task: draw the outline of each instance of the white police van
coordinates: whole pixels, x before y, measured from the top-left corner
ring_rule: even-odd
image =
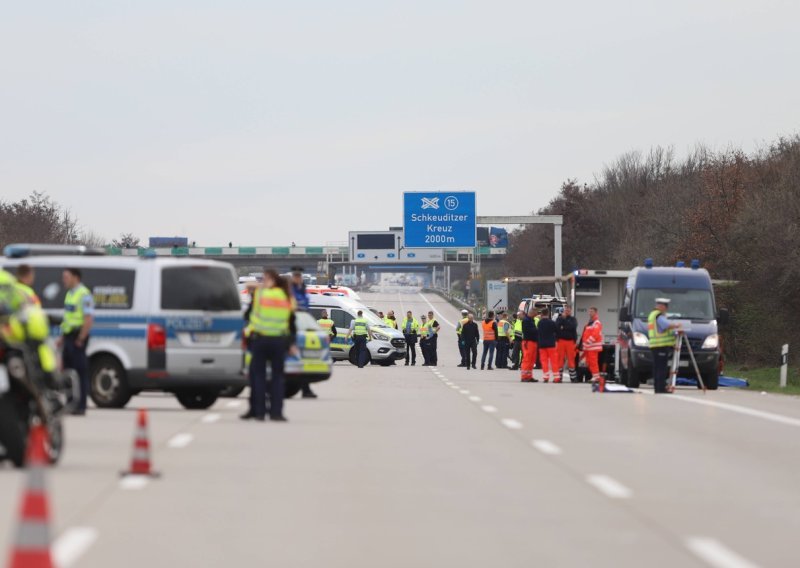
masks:
[[[246,378],[241,375],[243,321],[235,271],[230,264],[214,261],[177,258],[150,258],[86,256],[83,247],[38,247],[31,245],[13,245],[6,248],[2,267],[12,272],[21,264],[28,264],[35,269],[35,289],[47,313],[56,321],[61,321],[65,292],[62,283],[62,272],[67,267],[81,269],[84,283],[92,293],[95,303],[94,323],[88,346],[90,366],[90,397],[98,407],[120,408],[126,405],[132,396],[142,391],[171,391],[186,409],[202,409],[211,406],[225,387],[246,386]],[[54,251],[57,256],[47,256],[48,251]]]

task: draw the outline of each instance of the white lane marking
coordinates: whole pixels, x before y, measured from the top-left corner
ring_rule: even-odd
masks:
[[[667,397],[674,400],[679,400],[723,409],[729,411],[778,423],[791,426],[800,427],[800,419],[737,405],[733,404],[714,401],[679,395],[671,395]]]
[[[462,390],[459,392],[463,395],[469,395],[470,393],[470,391],[465,389],[466,390]]]
[[[742,557],[714,539],[705,537],[691,537],[686,540],[687,547],[697,556],[713,567],[718,568],[757,568],[757,565]]]
[[[120,488],[124,490],[140,490],[144,488],[148,485],[150,478],[144,475],[126,475],[120,479]]]
[[[244,403],[241,401],[235,400],[229,402],[225,405],[227,409],[228,408],[239,408]]]
[[[478,396],[474,396],[474,395],[469,397],[469,400],[473,402],[480,402],[482,399]]]
[[[168,442],[168,447],[175,449],[181,449],[187,447],[193,440],[193,435],[188,433],[181,433],[172,437]]]
[[[607,496],[607,497],[615,499],[626,499],[631,498],[633,494],[632,490],[623,485],[609,476],[600,474],[588,475],[586,479],[589,484],[590,484]]]
[[[561,448],[555,444],[547,440],[532,440],[531,442],[532,446],[542,453],[548,455],[560,455],[562,452]]]
[[[512,430],[519,430],[523,428],[523,424],[515,419],[502,419],[501,422],[503,425]]]
[[[489,405],[485,405],[480,408],[485,412],[490,413],[496,413],[498,409],[496,407]]]
[[[89,527],[75,527],[67,530],[54,542],[51,548],[51,552],[55,565],[61,568],[68,568],[74,564],[92,545],[98,539],[98,533],[96,529]]]
[[[215,413],[211,413],[204,416],[203,415],[202,421],[203,423],[208,424],[214,423],[220,420],[221,417],[220,414]]]
[[[459,390],[461,388],[458,385],[452,384],[451,383],[450,388],[451,388],[455,390]]]
[[[419,293],[420,297],[427,303],[434,312],[438,319],[440,319],[446,323],[451,327],[455,328],[457,326],[448,320],[443,316],[441,314],[429,300],[421,293]]]

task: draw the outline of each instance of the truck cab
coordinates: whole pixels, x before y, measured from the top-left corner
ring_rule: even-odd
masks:
[[[652,377],[652,355],[649,345],[647,322],[649,314],[655,309],[655,298],[664,297],[671,299],[667,318],[680,322],[695,356],[704,384],[710,389],[717,389],[719,382],[720,344],[718,332],[718,322],[728,318],[725,310],[717,311],[712,280],[707,270],[700,268],[697,262],[693,261],[692,266],[654,267],[651,262],[646,262],[645,266],[634,268],[627,281],[620,311],[620,377],[623,383],[630,387],[635,388]],[[679,375],[688,378],[697,378],[689,357],[688,348],[684,345],[680,354]]]

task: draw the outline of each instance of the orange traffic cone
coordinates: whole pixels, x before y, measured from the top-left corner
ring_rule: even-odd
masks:
[[[27,474],[26,487],[20,509],[20,517],[15,536],[14,547],[10,553],[9,568],[53,568],[50,551],[49,510],[45,484],[45,468],[48,464],[45,447],[47,434],[43,425],[36,425],[31,428],[26,456]]]
[[[137,475],[155,477],[159,477],[158,473],[153,471],[151,467],[150,448],[147,426],[147,411],[141,408],[138,413],[136,432],[134,443],[133,453],[130,470],[122,472],[122,476],[133,475]]]

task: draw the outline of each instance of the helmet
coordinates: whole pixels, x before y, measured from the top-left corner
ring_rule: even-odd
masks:
[[[0,318],[7,317],[21,308],[24,303],[24,298],[16,286],[17,281],[15,277],[7,271],[0,269]]]

